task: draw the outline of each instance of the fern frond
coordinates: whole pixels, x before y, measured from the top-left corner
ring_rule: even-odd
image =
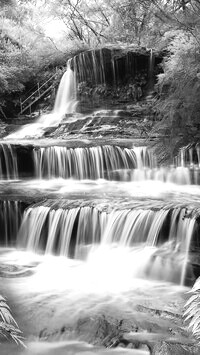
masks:
[[[0,297],[0,337],[8,339],[13,341],[17,344],[20,345],[25,346],[23,342],[22,332],[20,330],[17,324],[17,323],[11,313],[11,311],[5,299],[1,295]]]
[[[188,326],[188,330],[191,331],[195,338],[200,341],[200,278],[198,278],[190,292],[192,294],[184,306],[185,310],[183,315],[185,322],[189,322]]]

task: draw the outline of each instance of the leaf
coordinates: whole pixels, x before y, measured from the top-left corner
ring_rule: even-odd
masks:
[[[185,308],[186,308],[193,302],[198,298],[200,299],[200,295],[198,294],[194,294],[196,295],[191,296],[187,302],[186,303],[184,307]]]

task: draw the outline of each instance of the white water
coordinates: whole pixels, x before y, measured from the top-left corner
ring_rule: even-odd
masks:
[[[193,167],[200,167],[200,148],[199,144],[195,144],[197,145],[190,145],[182,147],[179,151],[178,155],[174,159],[177,166],[186,167],[186,166]]]
[[[180,163],[181,166],[158,167],[152,151],[143,146],[130,148],[108,145],[88,147],[68,148],[64,146],[57,146],[55,140],[52,146],[31,148],[34,150],[29,152],[31,160],[33,155],[35,170],[32,174],[41,179],[47,178],[52,180],[56,177],[64,178],[85,179],[96,179],[105,178],[109,180],[130,181],[146,181],[151,180],[182,185],[200,184],[200,173],[199,164],[187,163],[188,158],[191,158],[191,153],[188,157],[186,152],[181,151],[181,160],[176,159],[176,163]],[[26,166],[22,167],[22,159],[20,155],[21,148],[16,148],[17,144],[15,145],[5,142],[0,144],[0,180],[15,180],[20,178],[24,175],[31,178],[29,170],[26,172]],[[25,170],[21,172],[20,167]],[[198,149],[196,155],[198,158]],[[41,144],[45,144],[42,140]]]
[[[101,205],[96,204],[96,208],[88,206],[82,207],[64,207],[63,203],[58,204],[59,208],[54,207],[53,202],[48,200],[39,206],[33,206],[25,211],[22,223],[18,235],[18,241],[17,245],[34,252],[44,252],[48,255],[61,255],[68,256],[73,255],[77,259],[86,259],[91,249],[96,248],[100,251],[105,251],[100,253],[100,258],[104,254],[103,260],[105,265],[106,249],[111,250],[118,250],[117,256],[121,261],[120,252],[123,256],[123,250],[127,250],[127,256],[131,249],[136,253],[133,257],[134,262],[131,268],[136,278],[140,276],[136,260],[136,255],[144,274],[147,264],[149,272],[146,277],[150,276],[154,277],[159,273],[160,264],[156,266],[158,256],[162,261],[167,263],[167,269],[163,266],[162,279],[167,280],[184,283],[191,239],[195,228],[195,218],[184,218],[187,210],[180,208],[175,210],[176,218],[170,217],[167,223],[171,223],[171,230],[167,233],[163,230],[165,224],[170,213],[170,209],[161,209],[156,212],[150,209],[145,210],[141,208],[132,209],[117,209],[110,213],[101,210]],[[171,275],[171,280],[168,271],[171,259],[173,265],[174,259],[176,259],[178,276]],[[170,259],[168,252],[171,251]],[[127,267],[126,272],[130,269]],[[152,255],[156,256],[152,259]],[[99,258],[98,262],[101,263]]]
[[[155,320],[152,316],[137,310],[138,305],[158,310],[164,309],[170,311],[181,312],[181,308],[176,303],[181,301],[181,293],[188,290],[162,281],[149,281],[138,277],[143,275],[143,264],[145,259],[147,269],[150,256],[154,251],[150,249],[135,249],[104,246],[100,248],[93,248],[85,261],[70,260],[66,258],[31,254],[26,252],[10,251],[1,255],[1,259],[4,264],[17,266],[33,272],[30,276],[7,280],[4,284],[12,289],[16,308],[15,313],[20,321],[25,337],[30,336],[30,331],[33,336],[27,345],[27,354],[42,354],[43,349],[48,354],[58,354],[61,346],[65,345],[64,351],[59,354],[78,354],[90,350],[92,354],[104,354],[104,348],[99,349],[90,345],[76,342],[77,336],[67,332],[62,335],[58,332],[64,326],[76,329],[77,322],[85,319],[90,321],[103,315],[119,318],[132,319],[142,326],[145,319],[153,324]],[[43,340],[45,340],[45,333],[51,334],[51,343],[38,341],[38,334],[43,331]],[[177,258],[174,264],[169,265],[168,274],[175,274],[178,269]],[[92,328],[87,329],[87,320],[86,329],[82,331],[88,341],[91,337]],[[129,350],[118,348],[114,352],[123,354]],[[162,279],[163,268],[160,267],[160,273],[157,278]],[[78,347],[70,347],[69,339],[72,345],[75,341]],[[140,354],[140,350],[135,352],[131,348],[131,354]],[[166,327],[169,327],[169,319],[167,319]]]
[[[55,127],[59,125],[62,121],[66,114],[74,114],[77,103],[76,98],[76,89],[74,75],[73,71],[70,69],[70,65],[68,61],[67,69],[62,78],[59,85],[55,100],[54,107],[51,113],[43,115],[38,119],[35,123],[26,125],[21,128],[16,132],[10,134],[4,139],[21,139],[29,137],[37,138],[42,136],[48,127]]]
[[[9,241],[16,242],[16,233],[21,225],[18,237],[17,245],[31,251],[43,253],[50,255],[54,254],[68,257],[72,256],[78,259],[86,259],[93,247],[113,249],[119,248],[118,259],[123,248],[142,252],[145,248],[146,257],[141,257],[141,263],[145,271],[147,259],[149,261],[147,278],[156,278],[162,268],[162,280],[170,280],[179,283],[184,283],[189,255],[190,246],[193,234],[196,228],[196,217],[200,211],[199,204],[200,190],[197,185],[179,186],[156,181],[124,182],[100,180],[85,180],[79,181],[59,179],[51,180],[39,180],[8,182],[9,190],[15,196],[40,196],[46,199],[28,208],[24,213],[22,223],[20,215],[21,211],[20,202],[14,201],[4,201],[1,206],[2,221],[0,221],[4,245],[10,245]],[[176,259],[177,273],[175,277],[171,271],[171,280],[168,271]],[[2,192],[7,191],[3,181],[0,185]],[[2,222],[4,218],[6,222],[4,226]],[[161,268],[160,263],[166,264]]]
[[[105,178],[112,180],[114,176],[114,173],[120,169],[123,171],[127,169],[133,169],[137,168],[141,170],[147,167],[152,168],[157,165],[154,156],[145,147],[123,148],[116,146],[103,145],[105,146],[101,146],[80,148],[69,148],[57,146],[38,148],[34,148],[34,157],[36,176],[40,178],[52,178],[57,177],[83,179],[96,179]]]
[[[0,179],[17,179],[18,177],[18,170],[16,153],[11,144],[2,144],[1,142],[0,147]]]
[[[183,285],[189,269],[190,247],[196,226],[195,216],[199,215],[199,201],[200,191],[199,187],[191,186],[190,170],[183,164],[175,168],[157,168],[154,160],[144,146],[130,149],[110,146],[68,149],[56,146],[34,150],[36,173],[40,180],[30,181],[15,181],[3,187],[1,193],[13,193],[16,199],[23,195],[39,202],[30,206],[25,210],[22,221],[17,220],[15,231],[20,227],[17,239],[18,251],[2,253],[1,262],[9,267],[5,271],[5,276],[19,276],[19,278],[7,281],[13,293],[16,317],[19,317],[24,333],[38,336],[41,330],[48,329],[53,336],[66,324],[71,327],[84,316],[91,318],[97,314],[114,310],[114,318],[117,311],[121,312],[119,319],[124,319],[128,313],[132,319],[137,306],[154,304],[154,309],[163,308],[169,295],[177,292],[178,287],[169,282]],[[7,138],[21,138],[42,135],[48,127],[58,125],[67,113],[72,114],[76,104],[74,92],[75,85],[73,72],[68,68],[61,81],[52,113],[41,117],[34,125],[28,125],[16,134],[12,134]],[[9,235],[8,230],[17,218],[18,202],[4,201],[1,207],[2,219],[6,219],[4,245],[9,245]],[[131,183],[113,181],[113,174],[120,169],[125,176],[129,169]],[[5,170],[10,179],[9,161],[14,158],[4,149]],[[44,353],[58,352],[62,344],[44,346]],[[97,59],[92,53],[95,81],[99,80],[98,73]],[[173,311],[177,297],[170,299]],[[101,82],[104,81],[105,72],[102,66]],[[105,171],[111,181],[105,181]],[[34,349],[32,353],[37,353],[37,346],[33,344]],[[41,354],[43,347],[40,343],[38,350]],[[94,353],[105,353],[95,348]],[[66,354],[68,344],[64,343]],[[72,176],[81,180],[73,181]],[[74,349],[71,354],[79,354]],[[181,185],[176,187],[172,181]],[[15,170],[13,162],[11,170]],[[187,158],[181,157],[181,162]],[[97,180],[83,180],[88,178]]]

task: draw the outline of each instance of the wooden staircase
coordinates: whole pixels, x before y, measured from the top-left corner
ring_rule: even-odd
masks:
[[[53,80],[57,74],[57,71],[55,74],[50,77],[47,81],[41,84],[39,83],[32,89],[31,90],[32,92],[25,100],[21,101],[20,99],[20,109],[19,116],[29,110],[30,115],[32,112],[32,106],[43,97],[48,94],[51,90],[53,86]]]

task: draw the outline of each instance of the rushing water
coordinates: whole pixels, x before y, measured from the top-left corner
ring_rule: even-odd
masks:
[[[168,167],[159,167],[151,150],[144,146],[103,144],[98,145],[88,141],[81,145],[70,147],[70,143],[46,145],[39,142],[35,145],[14,141],[14,144],[4,141],[0,146],[0,198],[1,260],[2,266],[1,277],[7,278],[3,287],[6,296],[10,297],[22,329],[30,341],[31,336],[41,337],[44,341],[46,331],[51,339],[61,340],[60,329],[64,329],[64,352],[69,353],[101,354],[105,353],[97,347],[91,349],[90,343],[96,344],[96,338],[91,338],[92,327],[81,327],[82,316],[87,317],[90,323],[102,313],[122,320],[128,315],[140,326],[145,323],[141,331],[153,331],[146,324],[146,318],[152,323],[150,315],[140,313],[137,308],[138,304],[143,307],[150,306],[162,308],[168,298],[173,306],[183,290],[183,286],[194,281],[197,272],[194,268],[198,261],[196,253],[199,248],[199,215],[200,181],[199,174],[200,156],[199,147],[187,147],[181,150],[173,165]],[[52,114],[41,117],[34,125],[28,125],[18,132],[11,134],[9,138],[22,138],[33,135],[40,136],[48,126],[58,125],[65,115],[73,112],[76,102],[74,74],[69,66],[61,81]],[[91,52],[90,57],[95,82],[105,83],[105,70],[101,56],[97,59],[95,52]],[[78,71],[78,76],[84,78],[87,70],[81,70],[88,60],[88,56],[80,55],[79,61],[73,60],[74,71]],[[29,345],[30,354],[37,354],[37,346],[42,350],[42,343]],[[44,345],[46,353],[53,354],[54,346]],[[150,354],[147,350],[132,350],[135,354]],[[116,81],[116,62],[113,66],[113,80]],[[62,347],[61,343],[56,344],[56,354]],[[77,338],[86,341],[86,343],[78,343]],[[24,158],[29,164],[23,166]],[[75,344],[68,343],[76,338]],[[99,59],[102,66],[98,70]],[[161,330],[156,323],[155,328]],[[82,339],[82,332],[86,335]]]
[[[180,155],[176,158],[174,165],[161,167],[157,166],[156,159],[151,150],[143,146],[134,146],[131,148],[122,147],[115,145],[111,145],[89,146],[93,143],[89,141],[84,147],[72,148],[61,145],[56,145],[55,140],[51,146],[38,146],[34,147],[34,144],[30,147],[25,157],[23,151],[24,144],[20,148],[19,141],[14,144],[1,143],[0,158],[0,180],[10,179],[15,180],[19,178],[30,177],[35,176],[41,179],[47,178],[52,180],[56,177],[61,178],[90,179],[96,179],[105,178],[109,180],[132,181],[146,181],[151,180],[174,183],[180,185],[200,184],[200,172],[198,158],[198,150],[189,149],[196,152],[194,163],[191,162],[191,153],[181,149]],[[30,163],[26,165],[23,161],[25,158]],[[29,165],[33,166],[31,172]],[[42,140],[41,144],[44,144]]]
[[[98,179],[107,177],[109,180],[112,179],[114,172],[120,169],[129,169],[150,167],[151,169],[154,165],[154,161],[152,155],[147,151],[146,147],[136,147],[131,149],[125,148],[123,149],[117,146],[109,146],[105,146],[68,149],[65,147],[61,147],[57,146],[37,149],[34,150],[34,158],[36,174],[37,177],[42,178],[48,177],[49,178],[56,177],[68,178],[72,177],[80,179]]]
[[[37,138],[43,136],[46,128],[51,127],[58,126],[61,121],[62,121],[66,114],[72,114],[75,110],[77,104],[76,99],[76,92],[75,81],[73,72],[70,68],[70,63],[68,62],[67,70],[66,71],[61,79],[58,89],[53,109],[51,113],[41,116],[35,123],[26,125],[21,128],[16,132],[12,133],[5,138],[8,139],[22,139],[28,137],[32,137]]]
[[[38,354],[37,351],[44,349],[49,354],[54,343],[56,353],[59,353],[59,346],[65,341],[65,349],[61,354],[71,350],[70,354],[79,354],[78,349],[71,346],[80,333],[83,332],[86,343],[76,343],[79,348],[80,353],[91,350],[92,354],[105,353],[97,347],[92,348],[87,342],[91,342],[95,337],[95,333],[98,329],[98,319],[107,315],[119,319],[125,318],[127,322],[131,321],[141,324],[145,319],[151,323],[151,329],[158,327],[155,320],[151,319],[152,316],[137,310],[138,304],[145,310],[147,305],[151,308],[162,309],[164,303],[164,308],[171,312],[176,303],[181,301],[181,293],[187,290],[171,284],[138,278],[138,273],[143,259],[145,259],[147,268],[150,254],[148,250],[139,251],[130,249],[104,246],[103,248],[92,250],[87,261],[71,260],[66,258],[49,256],[44,257],[26,252],[9,251],[3,254],[1,258],[5,265],[14,265],[19,268],[23,267],[22,276],[3,284],[14,293],[15,314],[24,333],[25,337],[29,337],[31,333],[35,338],[40,331],[43,342],[50,337],[51,343],[27,343],[30,354]],[[115,353],[124,354],[123,349],[119,347]],[[176,313],[181,312],[180,306],[176,306]],[[62,333],[58,330],[63,328],[67,329]],[[144,354],[150,354],[145,348]],[[173,267],[167,270],[172,273]],[[27,277],[28,272],[33,274]],[[166,324],[169,326],[169,319]],[[143,350],[138,350],[138,354]]]
[[[18,170],[17,161],[16,157],[15,150],[13,150],[11,145],[9,144],[0,144],[0,179],[17,179],[18,177]]]

